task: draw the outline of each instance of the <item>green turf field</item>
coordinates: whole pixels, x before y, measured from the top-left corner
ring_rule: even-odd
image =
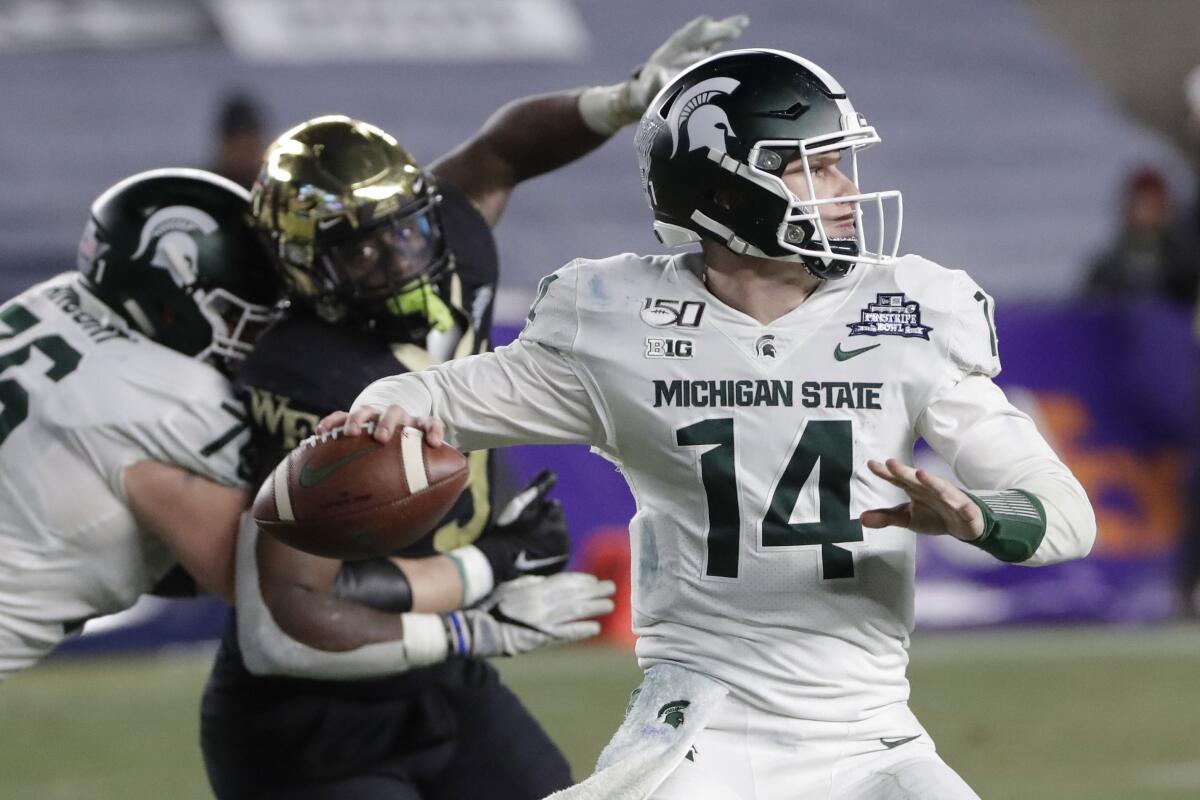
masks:
[[[1073,630],[918,636],[913,651],[914,708],[948,760],[986,800],[1135,800],[1200,799],[1200,628],[1170,628],[1147,631]],[[0,798],[74,800],[208,797],[197,748],[197,700],[205,672],[205,658],[194,656],[151,659],[53,662],[21,675],[0,687]],[[585,774],[617,722],[638,675],[630,655],[593,646],[545,653],[501,664],[505,674],[567,752],[578,774]]]

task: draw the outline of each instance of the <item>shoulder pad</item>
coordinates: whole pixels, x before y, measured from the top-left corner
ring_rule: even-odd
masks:
[[[524,328],[520,334],[520,339],[539,343],[566,352],[572,349],[578,328],[577,289],[581,273],[589,262],[577,259],[541,280],[527,316]]]
[[[994,313],[995,303],[965,271],[949,269],[918,256],[906,255],[897,261],[893,268],[895,285],[908,296],[920,301],[923,314],[943,340],[947,356],[961,375],[980,374],[992,377],[1000,372],[1000,365]]]
[[[367,333],[327,323],[307,315],[297,315],[281,322],[265,333],[237,374],[238,387],[262,389],[291,400],[297,406],[320,415],[349,407],[362,387],[377,379],[406,371],[386,343]]]

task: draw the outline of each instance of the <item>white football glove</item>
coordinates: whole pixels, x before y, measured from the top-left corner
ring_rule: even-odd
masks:
[[[619,84],[587,88],[580,94],[579,111],[586,124],[600,135],[611,135],[625,125],[638,121],[658,91],[684,69],[719,50],[730,41],[738,37],[749,22],[749,16],[737,15],[716,21],[705,15],[694,19],[673,33],[647,60],[633,77]]]
[[[501,584],[475,608],[445,615],[452,652],[464,656],[513,656],[549,645],[586,639],[599,633],[600,623],[591,618],[608,614],[615,606],[610,598],[615,590],[613,582],[599,579],[587,573],[567,572],[547,577],[526,576]]]

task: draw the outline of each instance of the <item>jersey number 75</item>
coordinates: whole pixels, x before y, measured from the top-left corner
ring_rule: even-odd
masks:
[[[81,354],[69,345],[60,335],[45,335],[32,340],[23,346],[0,355],[0,375],[10,368],[25,364],[35,348],[53,362],[45,375],[56,383],[75,370],[81,358]],[[0,379],[0,405],[4,406],[0,414],[0,445],[28,415],[29,397],[27,390],[14,378]],[[0,341],[12,339],[37,325],[40,319],[22,305],[12,304],[0,312],[0,321],[10,329],[7,333],[0,333]]]

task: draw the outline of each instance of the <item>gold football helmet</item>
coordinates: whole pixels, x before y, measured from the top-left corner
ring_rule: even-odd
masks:
[[[438,215],[439,196],[430,177],[392,136],[372,125],[341,115],[314,118],[284,133],[268,147],[259,176],[251,192],[251,223],[267,240],[287,296],[331,322],[351,321],[411,341],[420,341],[429,331],[451,325],[449,312],[436,287],[452,264]]]

